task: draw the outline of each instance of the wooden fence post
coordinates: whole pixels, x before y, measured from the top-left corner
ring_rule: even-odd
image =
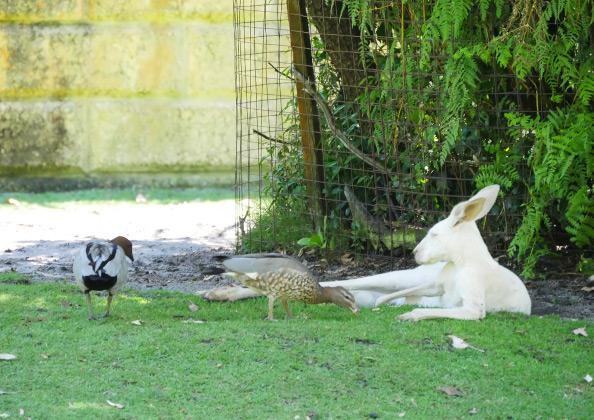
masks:
[[[315,100],[309,94],[304,91],[304,84],[297,80],[296,85],[305,172],[307,193],[313,221],[316,229],[323,227],[323,220],[326,213],[326,204],[323,192],[325,186],[324,159],[321,142],[320,122]],[[313,68],[311,44],[307,14],[304,0],[287,0],[287,6],[290,31],[290,37],[294,67],[308,80],[315,82],[315,77]]]

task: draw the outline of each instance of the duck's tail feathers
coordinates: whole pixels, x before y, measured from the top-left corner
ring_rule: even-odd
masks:
[[[86,255],[90,265],[95,273],[99,274],[105,267],[105,266],[115,258],[117,251],[117,245],[113,244],[97,243],[89,243],[86,247]]]

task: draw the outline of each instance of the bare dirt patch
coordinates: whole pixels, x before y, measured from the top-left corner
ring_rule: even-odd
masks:
[[[34,281],[61,281],[65,279],[74,283],[71,267],[75,252],[87,241],[95,238],[110,239],[119,235],[128,237],[134,244],[135,263],[131,264],[128,286],[143,289],[163,289],[190,293],[228,284],[229,279],[219,276],[202,276],[201,271],[209,265],[213,254],[233,252],[235,241],[235,204],[233,200],[199,201],[177,204],[130,203],[117,205],[68,205],[57,208],[44,206],[22,207],[0,204],[0,272],[12,270],[27,275]],[[566,318],[594,319],[594,293],[580,290],[589,282],[586,276],[568,272],[567,265],[554,262],[548,267],[542,267],[547,279],[527,283],[533,302],[533,314],[542,315],[554,313]],[[392,262],[382,258],[373,258],[360,263],[324,264],[314,255],[306,255],[306,262],[322,280],[335,280],[357,277],[392,270],[408,268],[414,265],[408,258]]]
[[[22,208],[4,205],[0,209],[0,271],[11,270],[28,275],[33,281],[58,281],[65,279],[73,281],[72,264],[75,252],[86,242],[92,239],[110,239],[119,235],[126,236],[133,242],[135,262],[131,264],[128,286],[144,289],[163,289],[190,292],[218,285],[218,279],[214,278],[203,281],[199,268],[206,265],[213,254],[233,252],[235,240],[235,204],[233,200],[201,201],[177,204],[125,203],[116,205],[68,205],[57,208],[41,206]]]

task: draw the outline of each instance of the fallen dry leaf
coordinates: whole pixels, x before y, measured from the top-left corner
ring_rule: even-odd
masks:
[[[134,325],[140,325],[144,323],[144,321],[140,320],[137,320],[129,322]]]
[[[15,355],[11,354],[6,354],[2,353],[4,354],[0,354],[0,360],[13,360],[17,358]]]
[[[16,392],[8,392],[1,390],[0,391],[0,395],[9,395],[16,394]]]
[[[1,413],[0,416],[0,418],[8,418],[9,416],[9,414],[5,413]]]
[[[198,311],[200,308],[200,307],[196,305],[191,301],[190,300],[189,310],[192,312]]]
[[[585,381],[589,383],[593,381],[594,380],[588,373],[584,378]]]
[[[143,203],[147,202],[147,199],[143,196],[144,195],[140,193],[136,196],[135,201],[138,203]]]
[[[594,291],[594,286],[590,287],[584,286],[586,287],[584,287],[580,290],[588,292]]]
[[[469,414],[475,414],[477,413],[477,409],[475,408],[473,408],[469,410]]]
[[[8,198],[7,201],[7,203],[12,205],[19,206],[21,205],[20,201],[14,198]]]
[[[50,357],[49,355],[45,354],[42,353],[41,356],[42,358],[47,359]]]
[[[586,331],[585,330],[586,327],[585,326],[576,329],[571,332],[576,335],[581,335],[587,337],[588,335]]]
[[[453,396],[463,396],[463,394],[457,389],[453,387],[439,387],[441,388],[437,388],[442,391],[448,395]]]
[[[36,274],[42,275],[49,278],[63,278],[62,276],[50,274],[42,272],[38,270],[36,270],[35,273]]]
[[[454,348],[461,349],[470,348],[480,352],[484,352],[484,350],[480,349],[477,348],[472,346],[467,343],[462,339],[453,335],[448,335],[452,340],[452,344]]]
[[[404,417],[405,416],[405,412],[402,412],[398,414],[398,417]]]
[[[201,324],[205,324],[206,322],[206,320],[202,319],[194,320],[192,319],[188,319],[181,322],[186,323]]]
[[[121,409],[124,407],[123,405],[118,403],[114,403],[109,400],[106,400],[107,403],[111,406],[116,408]]]
[[[22,416],[24,415],[24,411],[21,407],[21,409],[19,409],[19,415]]]
[[[71,306],[69,302],[65,300],[61,300],[60,303],[63,307],[68,308],[72,307]]]

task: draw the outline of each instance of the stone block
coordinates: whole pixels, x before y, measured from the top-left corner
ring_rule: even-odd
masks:
[[[189,69],[188,78],[189,94],[193,96],[199,96],[204,93],[215,92],[227,96],[234,96],[234,52],[233,25],[229,24],[198,24],[189,26],[187,30],[189,55],[188,62]]]
[[[86,72],[88,76],[88,88],[93,91],[112,91],[126,95],[137,93],[145,93],[179,95],[186,89],[183,83],[183,74],[186,61],[183,35],[185,28],[171,24],[144,24],[142,25],[97,25],[94,29],[87,54]]]
[[[70,101],[11,101],[0,103],[0,173],[9,173],[16,168],[37,171],[46,169],[80,167],[85,167],[85,123],[84,110],[76,104]]]
[[[120,97],[153,92],[159,94],[165,92],[169,95],[178,96],[187,89],[182,76],[185,72],[186,61],[183,36],[185,28],[174,25],[98,25],[92,26],[80,25],[50,26],[5,25],[0,28],[0,94],[13,97],[28,96],[86,96],[102,93],[110,93]]]
[[[65,91],[83,89],[88,81],[84,68],[84,56],[90,45],[89,28],[83,27],[75,29],[69,26],[42,26],[10,24],[0,26],[0,93],[16,97],[43,96],[45,92],[51,92],[57,96],[64,96]]]
[[[42,1],[20,0],[4,0],[0,2],[0,21],[26,21],[57,20],[64,21],[81,20],[83,16],[83,0],[46,0]]]
[[[181,168],[202,168],[231,167],[235,164],[235,100],[193,100],[181,101],[158,99],[146,100],[97,101],[90,106],[89,144],[91,148],[89,170],[100,171],[142,170],[144,168],[164,166]]]
[[[82,99],[75,101],[17,101],[0,103],[0,174],[31,173],[41,173],[45,171],[118,172],[163,169],[179,170],[188,169],[211,169],[232,168],[235,163],[235,104],[233,100],[192,100],[146,99]]]
[[[228,21],[232,21],[233,11],[233,0],[220,0],[216,1],[208,0],[128,0],[124,1],[120,0],[89,0],[89,17],[93,20],[138,20],[149,19],[153,20],[176,19],[205,19],[213,22]]]

